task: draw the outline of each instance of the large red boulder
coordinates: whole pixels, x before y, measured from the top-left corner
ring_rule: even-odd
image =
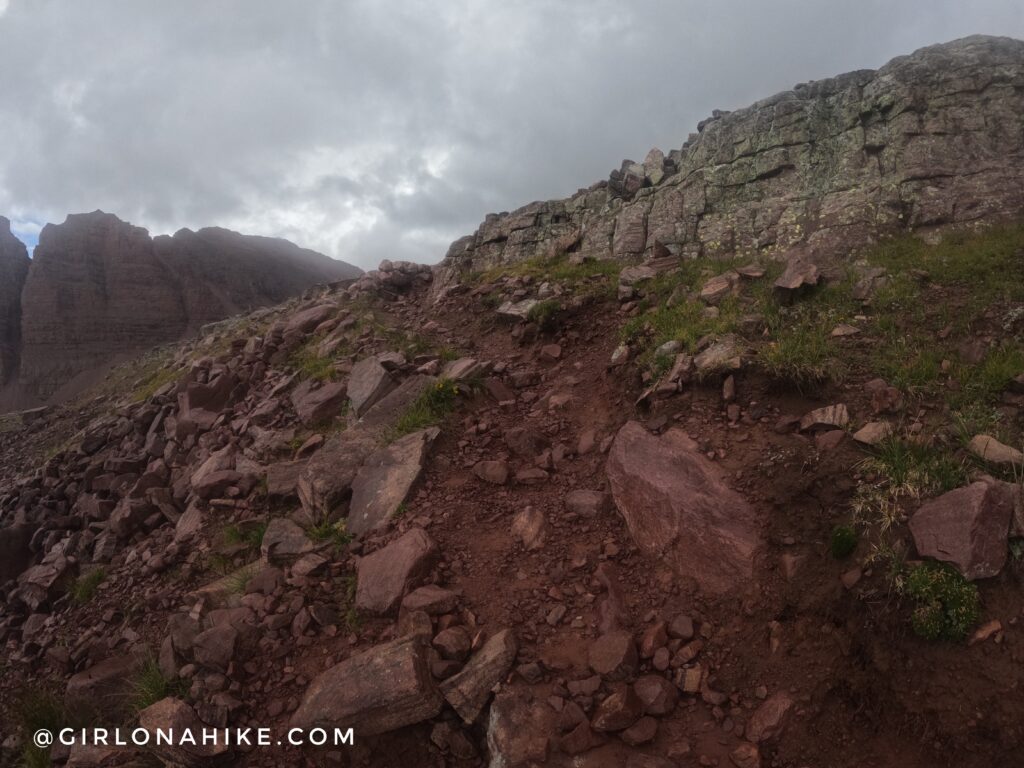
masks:
[[[663,437],[654,436],[636,422],[629,422],[620,429],[610,451],[606,469],[615,503],[638,546],[649,553],[663,558],[681,575],[694,579],[705,592],[712,594],[726,593],[749,582],[752,576],[753,557],[761,541],[759,515],[743,497],[726,485],[717,467],[702,455],[696,443],[678,429],[669,430]]]
[[[956,489],[923,504],[910,520],[909,526],[919,554],[953,564],[966,578],[973,580],[997,575],[1005,565],[1008,553],[1008,538],[1015,500],[1013,485],[995,481],[979,481],[965,487]]]

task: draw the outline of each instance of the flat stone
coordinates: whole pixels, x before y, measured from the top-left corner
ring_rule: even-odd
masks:
[[[866,424],[853,434],[853,439],[858,442],[870,446],[875,446],[879,444],[889,437],[892,433],[892,426],[889,422],[879,421],[877,422],[870,422]]]
[[[739,281],[739,274],[734,271],[729,271],[712,278],[705,283],[700,292],[700,299],[706,303],[712,305],[716,305],[733,292]]]
[[[442,374],[442,378],[452,381],[467,381],[481,377],[490,371],[492,366],[488,363],[469,357],[463,357],[450,362],[444,367]]]
[[[585,517],[594,517],[609,510],[611,506],[611,499],[609,495],[600,491],[585,489],[578,489],[568,493],[564,500],[565,506],[568,511]]]
[[[485,482],[496,485],[505,485],[508,481],[510,471],[507,462],[496,460],[485,460],[477,463],[473,468],[473,472],[477,477]]]
[[[435,585],[425,585],[414,590],[403,598],[401,605],[402,611],[423,611],[429,615],[440,615],[453,611],[458,603],[458,597],[456,593]]]
[[[773,286],[778,297],[783,301],[791,301],[801,292],[818,284],[820,277],[817,267],[813,264],[801,258],[794,258],[789,260],[783,273],[775,282]]]
[[[385,615],[395,611],[404,595],[420,580],[427,576],[439,557],[438,547],[425,531],[419,528],[413,528],[384,547],[367,556],[360,559],[357,568],[357,585],[355,603],[357,608],[374,614]]]
[[[800,427],[801,431],[831,429],[841,429],[849,423],[849,414],[845,404],[840,403],[816,409],[806,414],[800,421]]]
[[[140,711],[138,717],[139,726],[154,735],[159,731],[180,734],[186,731],[196,734],[196,744],[181,743],[177,740],[170,744],[153,738],[149,747],[164,765],[185,768],[197,768],[211,764],[212,760],[228,754],[232,749],[219,738],[216,743],[204,742],[201,736],[204,727],[208,727],[206,723],[202,722],[190,706],[179,698],[167,697]]]
[[[297,496],[299,481],[308,464],[307,460],[279,462],[267,467],[266,476],[267,495],[276,498],[293,498]]]
[[[357,733],[369,736],[387,732],[432,718],[441,712],[444,701],[430,673],[423,642],[412,635],[375,646],[332,667],[315,678],[308,686],[297,709],[290,719],[290,727],[309,729],[313,727],[353,727]]]
[[[590,646],[588,653],[588,661],[591,668],[598,674],[610,680],[622,680],[634,674],[638,666],[639,659],[637,649],[631,634],[624,630],[613,630],[598,637]]]
[[[306,381],[299,384],[293,392],[291,398],[293,406],[302,423],[308,425],[325,422],[340,414],[345,405],[347,397],[347,386],[345,382],[327,382],[315,387],[315,382]]]
[[[696,371],[702,375],[721,372],[734,372],[742,368],[743,356],[743,346],[738,337],[727,334],[694,357],[693,362]]]
[[[300,526],[288,518],[278,517],[270,520],[261,543],[261,555],[265,561],[278,564],[288,564],[293,562],[301,556],[315,549],[315,545]]]
[[[591,726],[594,730],[606,732],[613,731],[622,731],[628,728],[638,721],[643,715],[643,704],[631,686],[623,684],[599,703],[591,720]]]
[[[431,427],[402,437],[386,447],[370,455],[357,473],[352,483],[352,494],[347,521],[347,531],[357,536],[385,526],[396,514],[409,497],[420,477],[431,445],[439,433],[439,428]]]
[[[322,323],[334,315],[337,310],[336,306],[332,304],[321,304],[292,314],[285,327],[284,332],[286,336],[296,332],[305,334],[311,332]]]
[[[498,307],[497,312],[498,316],[512,321],[525,322],[528,318],[531,310],[541,302],[535,299],[525,299],[517,302],[507,301]]]
[[[1005,445],[989,435],[977,435],[970,441],[968,448],[977,456],[987,462],[997,466],[1018,469],[1024,466],[1024,453],[1018,449]]]
[[[68,680],[64,700],[70,711],[94,711],[109,717],[126,713],[130,707],[130,701],[136,676],[143,666],[143,659],[140,655],[122,654],[107,658],[74,675]]]
[[[609,454],[606,470],[616,505],[626,522],[633,539],[642,550],[662,559],[678,573],[693,579],[710,594],[721,594],[748,583],[752,577],[754,554],[761,542],[760,517],[744,498],[727,486],[717,466],[704,457],[696,443],[678,429],[671,429],[661,437],[654,436],[636,422],[628,422],[618,433]]]

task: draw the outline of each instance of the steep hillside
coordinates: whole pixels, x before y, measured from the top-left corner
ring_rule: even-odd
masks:
[[[1024,763],[1024,281],[1024,220],[999,182],[1020,170],[1011,151],[974,196],[1000,201],[990,216],[860,240],[855,259],[825,259],[809,240],[791,249],[673,251],[669,244],[598,259],[547,221],[461,251],[438,268],[384,261],[376,271],[204,327],[200,335],[125,363],[78,399],[0,419],[0,637],[6,653],[0,684],[0,764],[63,765],[472,767],[1007,768]],[[1024,46],[1012,41],[972,39],[921,52],[886,66],[924,95],[935,57],[966,56],[963,95],[1016,74]],[[268,728],[269,744],[44,744],[35,734],[88,726],[131,729]],[[149,259],[130,229],[114,239],[136,283],[170,261]],[[999,126],[1006,118],[1003,97],[977,102],[963,120]],[[632,203],[657,197],[661,188],[649,175]],[[533,246],[513,251],[519,231],[539,235]],[[953,98],[945,68],[937,100]],[[330,738],[352,727],[355,744]],[[794,200],[808,191],[791,178]]]
[[[9,316],[20,314],[20,337],[9,343],[21,356],[16,381],[7,391],[7,400],[33,404],[55,396],[59,400],[78,391],[104,367],[160,343],[177,340],[206,323],[261,306],[278,303],[318,283],[359,276],[361,270],[281,240],[246,236],[220,229],[183,230],[170,237],[151,238],[146,230],[123,222],[114,215],[98,212],[69,216],[63,224],[44,226],[20,295],[13,294],[3,303]]]

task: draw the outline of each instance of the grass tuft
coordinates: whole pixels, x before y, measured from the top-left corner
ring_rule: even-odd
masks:
[[[102,567],[98,567],[78,577],[71,585],[69,589],[69,593],[73,602],[77,605],[84,605],[91,601],[95,595],[100,585],[106,579],[106,570]]]
[[[399,418],[392,429],[388,433],[389,442],[403,436],[440,423],[455,408],[458,392],[456,383],[447,379],[440,379],[420,395]]]
[[[531,307],[527,314],[527,320],[534,323],[543,331],[552,331],[556,326],[557,313],[561,310],[561,304],[557,300],[551,299],[541,301]]]
[[[316,351],[322,339],[315,338],[299,348],[289,359],[290,366],[299,373],[300,378],[322,382],[333,381],[338,378],[338,373],[335,367],[335,356],[322,356]]]
[[[138,712],[169,696],[184,696],[187,691],[187,683],[180,679],[172,680],[166,677],[160,668],[156,659],[148,657],[132,682],[131,704],[133,711]]]
[[[268,526],[268,521],[262,520],[250,525],[244,525],[230,524],[223,529],[222,536],[225,543],[232,546],[244,546],[247,551],[259,551],[262,541]]]
[[[310,539],[318,543],[331,543],[336,549],[340,549],[348,545],[353,540],[353,535],[347,531],[346,521],[342,520],[334,522],[325,520],[315,525],[308,529],[307,533]]]
[[[15,720],[20,724],[25,743],[21,756],[21,764],[26,768],[47,768],[51,765],[50,754],[50,747],[40,747],[35,745],[31,736],[39,730],[45,730],[56,734],[60,729],[85,724],[75,722],[65,707],[62,699],[50,691],[39,690],[37,691],[25,691],[14,701],[13,712]]]
[[[883,474],[892,488],[902,490],[914,497],[942,493],[964,485],[968,479],[968,469],[964,462],[958,459],[950,449],[910,442],[893,436],[882,441],[875,449],[875,454],[861,463],[863,469]]]

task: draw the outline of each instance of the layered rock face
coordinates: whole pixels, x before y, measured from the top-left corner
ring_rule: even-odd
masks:
[[[69,216],[62,225],[47,225],[42,232],[21,295],[21,350],[19,380],[24,399],[45,399],[57,392],[74,389],[75,378],[124,355],[179,338],[207,322],[261,306],[277,303],[317,283],[359,276],[359,269],[281,240],[244,236],[224,229],[183,230],[170,237],[151,238],[146,230],[123,222],[115,216],[98,212]]]
[[[9,220],[0,216],[0,386],[5,385],[17,371],[20,351],[21,303],[21,294],[29,269],[30,261],[25,246],[11,233]]]
[[[570,251],[584,257],[636,260],[646,257],[781,252],[800,247],[819,262],[844,256],[887,233],[962,224],[1022,213],[1024,204],[1024,41],[977,36],[923,49],[895,59],[877,71],[864,70],[801,85],[734,112],[713,114],[683,145],[666,156],[654,149],[642,164],[627,161],[608,179],[563,200],[533,203],[511,213],[490,214],[474,234],[454,242],[441,266],[440,290],[455,281],[458,272]]]

